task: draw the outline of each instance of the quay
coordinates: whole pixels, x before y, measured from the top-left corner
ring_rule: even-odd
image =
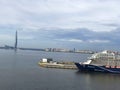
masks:
[[[41,61],[37,63],[42,67],[47,68],[52,68],[65,69],[72,69],[77,70],[77,68],[74,62],[58,62],[51,60],[53,59],[47,58],[42,58],[44,59],[40,60]]]

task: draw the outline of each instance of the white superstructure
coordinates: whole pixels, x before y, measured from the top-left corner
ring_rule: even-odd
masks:
[[[97,53],[94,54],[88,59],[92,60],[91,63],[92,64],[106,65],[107,67],[107,65],[110,66],[120,66],[120,55],[119,55],[116,53],[112,51],[108,51],[107,50]]]

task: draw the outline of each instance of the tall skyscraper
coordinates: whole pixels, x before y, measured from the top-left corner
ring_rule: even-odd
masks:
[[[14,46],[15,50],[17,50],[17,39],[18,39],[17,35],[17,31],[16,30],[15,39],[15,48]]]

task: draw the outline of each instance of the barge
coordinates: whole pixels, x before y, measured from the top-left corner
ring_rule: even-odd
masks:
[[[76,69],[74,70],[78,69],[75,64],[74,62],[60,62],[54,61],[50,58],[43,58],[43,60],[42,58],[38,64],[42,67],[48,68],[52,68],[65,69]]]

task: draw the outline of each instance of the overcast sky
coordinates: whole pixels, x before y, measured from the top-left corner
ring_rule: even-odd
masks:
[[[45,48],[49,47],[66,48],[90,49],[92,48],[99,49],[112,49],[116,48],[119,49],[120,45],[120,0],[0,0],[0,46],[2,46],[6,44],[9,45],[14,45],[15,35],[14,36],[16,29],[18,32],[18,46],[21,47]]]

